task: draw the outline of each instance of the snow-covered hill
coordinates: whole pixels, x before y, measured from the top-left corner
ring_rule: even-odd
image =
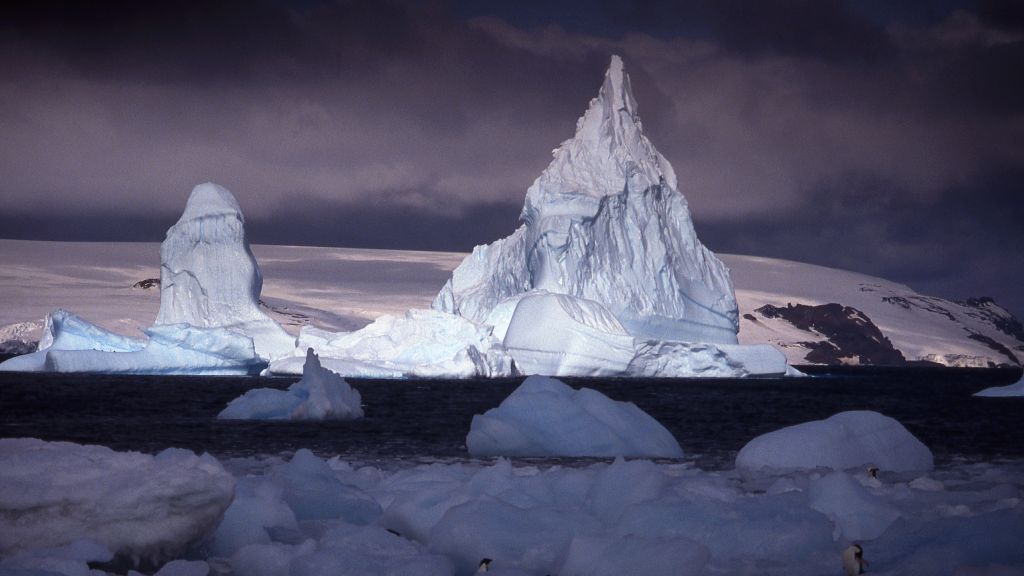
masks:
[[[891,359],[894,351],[906,361],[929,361],[947,365],[981,367],[1004,364],[1019,365],[1024,358],[1024,328],[1013,315],[988,298],[956,302],[917,293],[907,286],[876,277],[798,262],[750,256],[719,255],[730,268],[741,313],[740,342],[745,343],[771,343],[781,348],[791,363],[899,364]],[[872,326],[881,333],[880,339]]]
[[[876,277],[784,260],[745,256],[719,255],[731,271],[740,312],[740,343],[768,343],[779,346],[793,364],[811,361],[875,363],[887,340],[907,361],[926,360],[964,366],[1013,365],[1024,359],[1024,330],[1015,318],[990,300],[957,303],[916,293],[908,287]],[[46,313],[62,306],[105,328],[135,337],[154,322],[160,305],[160,287],[135,284],[159,277],[159,243],[70,243],[0,240],[0,349],[20,354],[39,337]],[[264,274],[263,308],[295,335],[301,326],[309,323],[328,330],[355,330],[384,314],[401,314],[410,308],[426,308],[466,254],[455,253],[257,245],[252,247]],[[839,304],[838,314],[829,314],[828,303]],[[874,336],[869,325],[877,327],[883,337]],[[808,311],[798,305],[821,307]]]

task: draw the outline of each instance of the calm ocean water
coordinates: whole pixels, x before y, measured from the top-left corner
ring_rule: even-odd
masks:
[[[115,449],[154,452],[173,446],[208,452],[223,458],[288,453],[300,448],[364,463],[443,461],[469,459],[464,442],[473,416],[499,404],[522,379],[483,381],[409,380],[350,380],[362,395],[367,417],[359,421],[310,423],[217,421],[215,416],[229,401],[252,387],[287,387],[294,379],[234,377],[169,377],[0,373],[0,437],[30,437],[107,445]],[[982,461],[1024,458],[1024,442],[1020,442],[1020,423],[1024,413],[1024,399],[975,398],[970,395],[985,387],[1010,383],[1020,376],[1011,371],[905,369],[857,370],[802,379],[565,379],[571,386],[594,388],[617,400],[632,401],[667,427],[681,443],[689,459],[704,469],[729,468],[736,453],[751,437],[802,421],[823,418],[843,410],[870,409],[895,417],[932,449],[940,463],[963,459]]]

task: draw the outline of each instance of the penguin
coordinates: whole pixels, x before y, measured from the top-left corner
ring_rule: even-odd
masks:
[[[877,479],[880,471],[878,467],[872,466],[868,468],[868,473],[871,478]]]
[[[858,544],[853,544],[845,549],[842,554],[843,565],[846,576],[857,576],[865,573],[865,567],[869,564],[863,557],[863,548]]]
[[[484,558],[480,561],[478,569],[476,573],[483,573],[487,572],[492,561],[492,559],[488,558]]]

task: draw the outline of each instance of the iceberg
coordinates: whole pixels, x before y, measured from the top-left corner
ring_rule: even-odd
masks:
[[[88,322],[72,313],[62,309],[58,309],[46,316],[42,334],[36,352],[14,357],[0,364],[0,371],[47,371],[47,357],[50,352],[61,351],[136,352],[146,347],[145,340],[127,337],[110,331]]]
[[[0,439],[0,557],[37,549],[65,546],[87,538],[105,547],[114,554],[128,560],[159,563],[175,557],[214,530],[233,497],[234,478],[212,457],[178,449],[168,449],[154,456],[132,452],[116,452],[106,447],[27,439]]]
[[[478,247],[461,263],[435,299],[432,307],[483,323],[501,302],[518,294],[538,289],[598,302],[608,310],[631,335],[639,339],[736,344],[738,313],[733,287],[726,266],[697,239],[688,207],[671,166],[644,135],[630,83],[620,58],[614,55],[597,97],[577,123],[576,134],[554,151],[554,159],[528,190],[521,218],[523,224],[509,237]]]
[[[828,468],[838,471],[875,466],[883,470],[897,472],[928,471],[934,468],[932,452],[895,419],[872,411],[848,411],[836,414],[824,420],[808,422],[788,427],[756,437],[742,448],[736,458],[736,468],[747,471]]]
[[[614,401],[597,391],[586,388],[575,390],[558,380],[543,376],[530,376],[497,407],[473,418],[466,442],[470,454],[476,457],[489,456],[652,457],[681,458],[684,454],[677,441],[667,429],[632,403]]]
[[[121,374],[162,374],[171,375],[194,374],[219,375],[257,375],[267,365],[256,355],[252,339],[236,332],[221,328],[201,328],[185,324],[152,326],[144,331],[150,338],[141,350],[121,352],[112,352],[92,350],[72,350],[50,349],[46,351],[44,370],[51,372],[69,372]]]
[[[339,375],[322,367],[313,349],[308,348],[302,378],[285,391],[271,388],[254,389],[231,401],[225,409],[218,414],[217,419],[292,420],[349,420],[363,417],[360,393],[355,390]]]
[[[176,224],[169,229],[161,246],[161,302],[155,325],[186,324],[202,328],[224,328],[252,337],[257,355],[267,361],[292,353],[296,340],[259,308],[262,280],[261,271],[247,240],[242,212],[236,199],[228,190],[214,183],[205,183],[194,187],[182,215]]]
[[[510,376],[514,374],[512,360],[498,339],[493,336],[491,328],[454,315],[434,310],[412,309],[402,316],[384,315],[359,331],[335,333],[304,326],[299,337],[299,346],[315,349],[325,368],[346,377],[395,378],[410,377],[459,378]],[[269,373],[280,375],[298,374],[302,366],[302,358],[295,355],[271,362]]]
[[[295,347],[295,339],[258,308],[263,278],[245,237],[244,220],[237,202],[229,191],[212,182],[194,187],[179,222],[169,229],[161,248],[161,303],[155,324],[144,331],[149,340],[125,337],[96,326],[61,309],[49,314],[37,352],[11,359],[0,365],[0,370],[145,374],[253,375],[260,373],[271,359],[291,354]]]

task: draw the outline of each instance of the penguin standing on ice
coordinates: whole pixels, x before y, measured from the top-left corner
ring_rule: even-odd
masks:
[[[857,576],[865,572],[865,567],[869,564],[863,557],[863,548],[858,544],[853,544],[845,549],[842,554],[843,565],[846,576]]]
[[[483,558],[480,562],[476,573],[483,573],[487,572],[492,561],[492,559],[488,558]]]

